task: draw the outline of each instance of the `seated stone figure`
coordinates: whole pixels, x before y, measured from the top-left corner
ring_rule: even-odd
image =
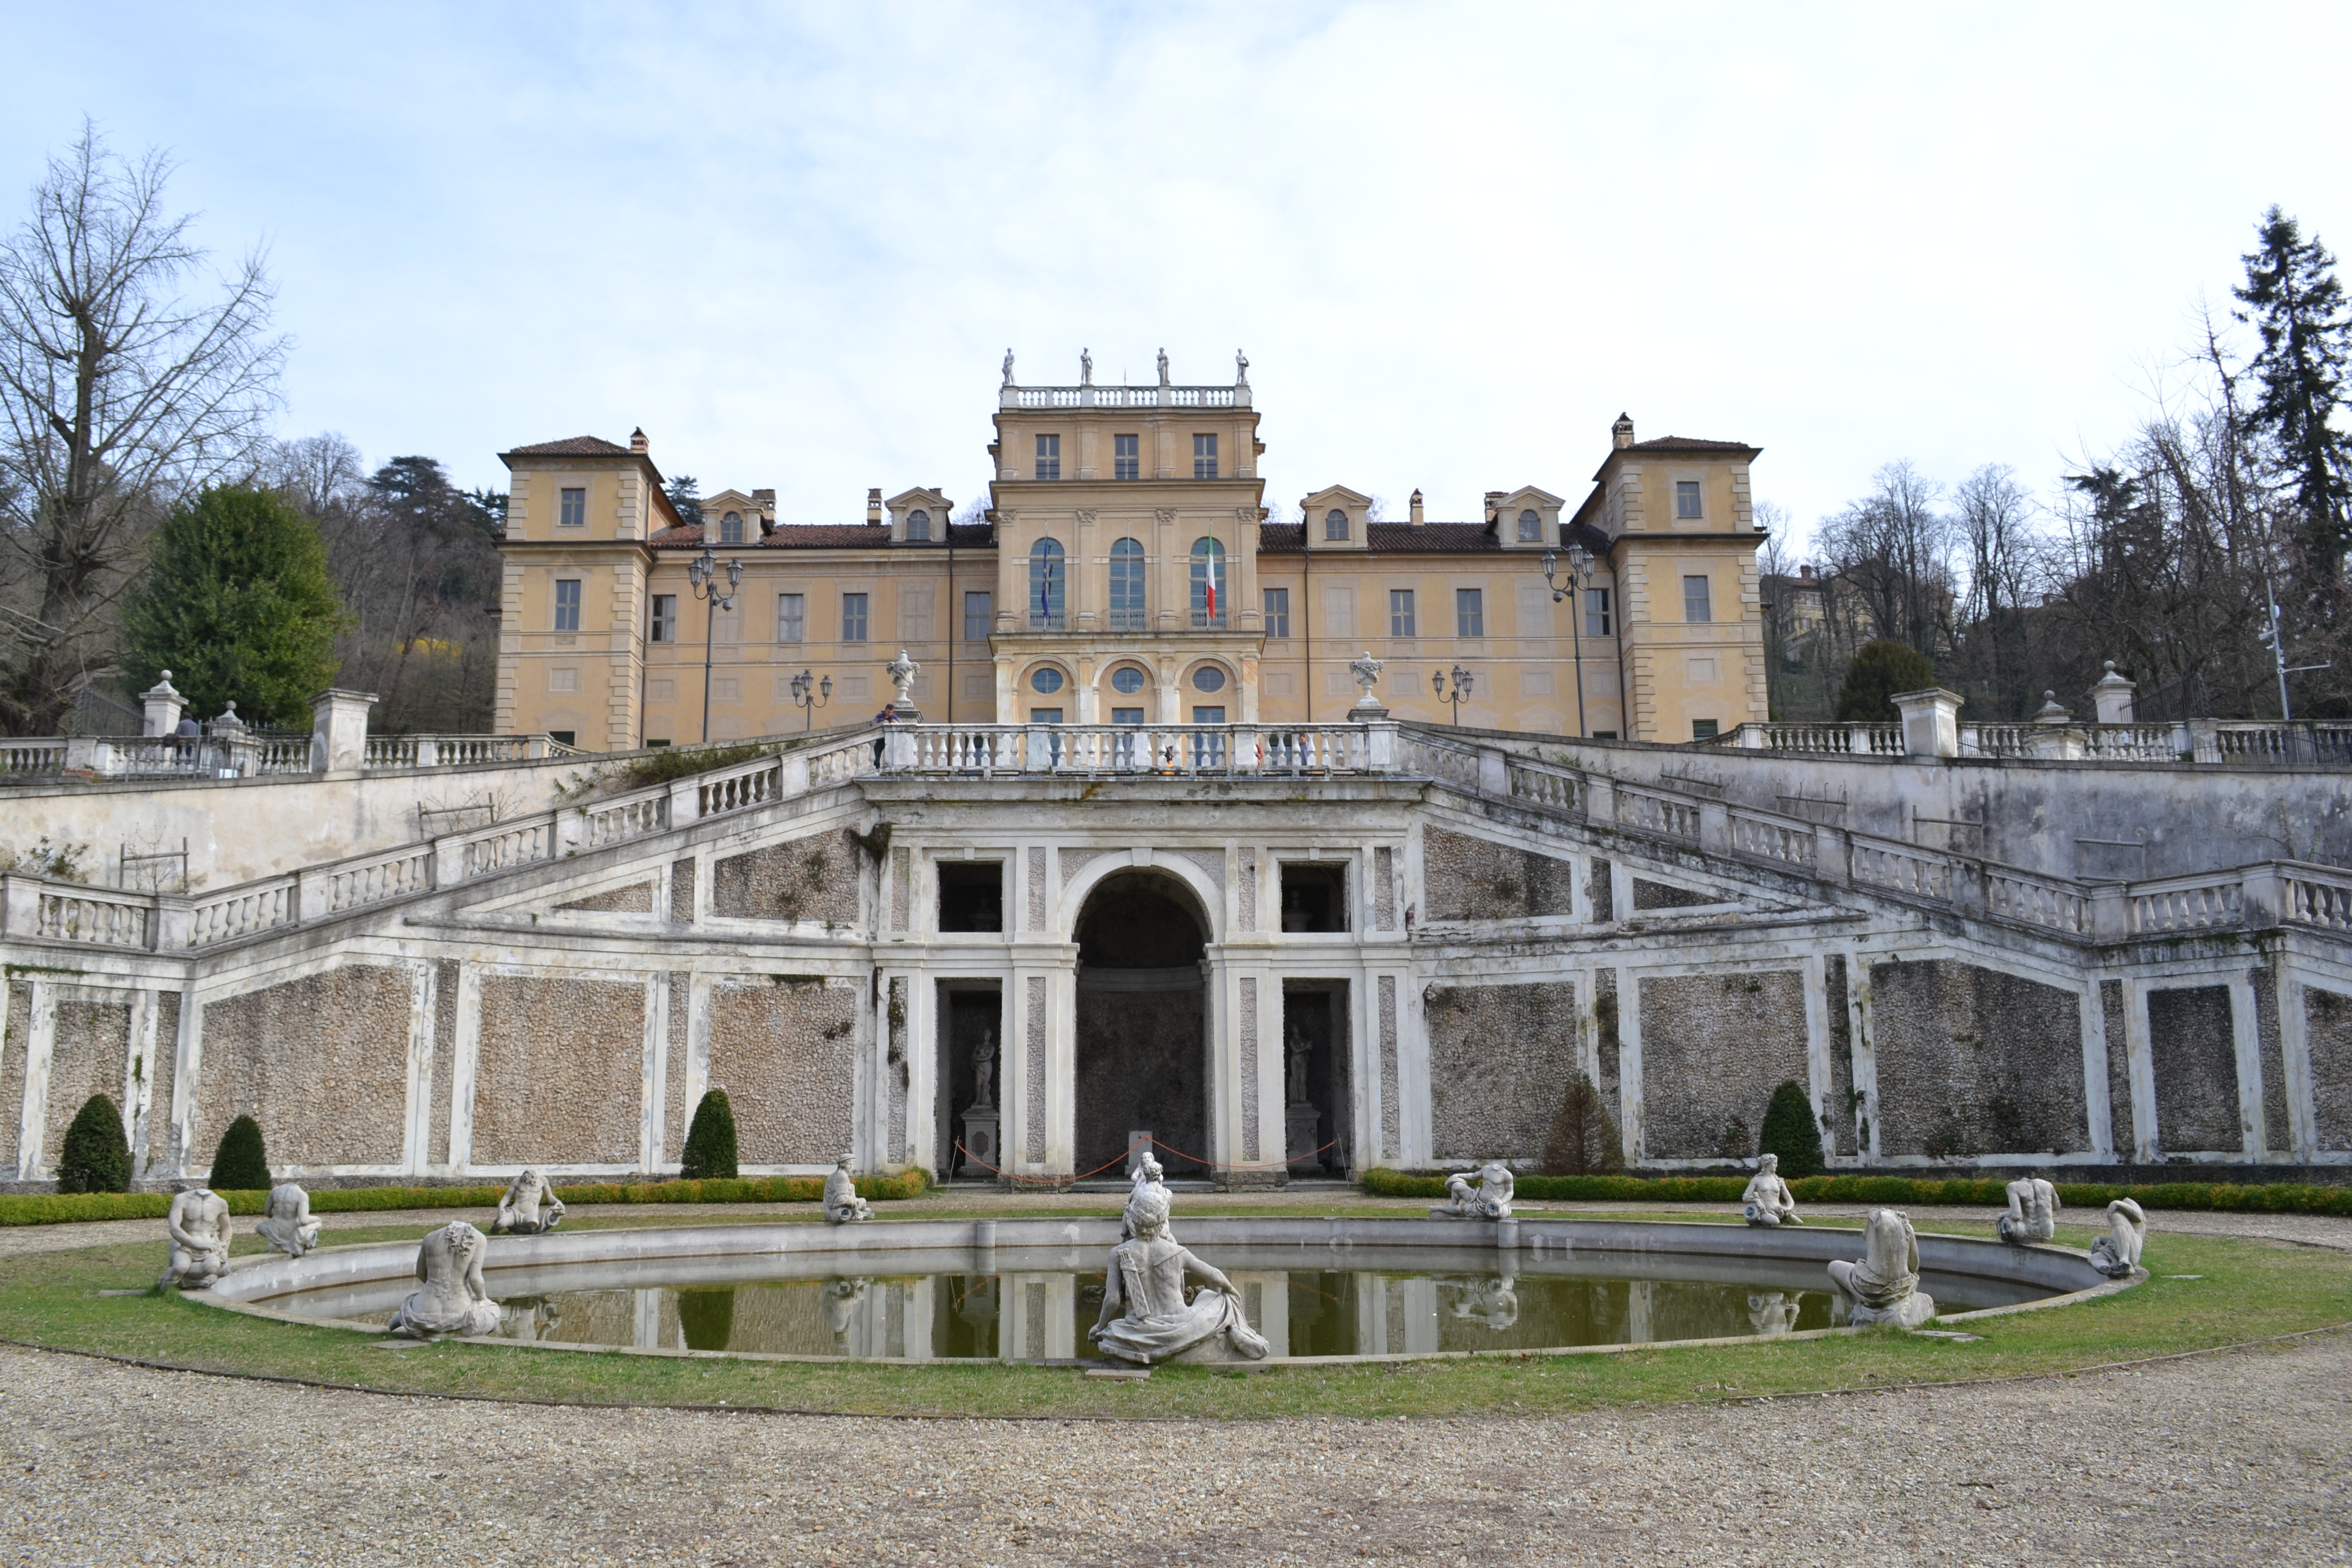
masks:
[[[183,1188],[173,1199],[166,1220],[170,1248],[166,1268],[158,1287],[176,1286],[184,1289],[202,1289],[226,1272],[230,1228],[227,1203],[205,1187]]]
[[[1130,1205],[1135,1198],[1148,1193],[1157,1193],[1164,1207],[1172,1202],[1163,1179],[1163,1168],[1152,1154],[1147,1150],[1130,1174]],[[1133,1233],[1123,1217],[1122,1224],[1122,1240],[1131,1239]],[[1171,1223],[1163,1229],[1163,1234],[1171,1240],[1174,1239]]]
[[[487,1335],[496,1331],[502,1318],[499,1305],[488,1297],[483,1276],[483,1260],[488,1243],[482,1233],[467,1222],[457,1221],[428,1234],[421,1242],[415,1275],[425,1287],[410,1296],[393,1316],[388,1329],[394,1334],[421,1339],[442,1335]]]
[[[2111,1235],[2096,1239],[2091,1249],[2092,1266],[2111,1278],[2124,1278],[2138,1268],[2147,1228],[2145,1214],[2137,1203],[2127,1198],[2111,1201],[2106,1209]]]
[[[512,1181],[502,1198],[492,1228],[492,1234],[535,1235],[553,1231],[564,1216],[566,1208],[555,1195],[552,1184],[533,1169],[525,1169]]]
[[[824,1197],[824,1217],[827,1223],[835,1225],[873,1219],[872,1210],[868,1203],[858,1195],[849,1171],[850,1156],[844,1155],[837,1163],[836,1169],[827,1176]]]
[[[1750,1292],[1747,1300],[1753,1334],[1763,1336],[1783,1334],[1793,1331],[1801,1309],[1801,1300],[1791,1292],[1775,1291]]]
[[[2050,1242],[2055,1235],[2055,1212],[2062,1206],[2054,1185],[2042,1178],[2025,1178],[2010,1183],[2005,1189],[2010,1210],[1997,1222],[1997,1235],[2001,1241],[2016,1245]]]
[[[1509,1167],[1498,1161],[1487,1163],[1473,1175],[1454,1172],[1445,1179],[1450,1203],[1430,1209],[1432,1217],[1463,1217],[1498,1220],[1509,1216],[1515,1184]]]
[[[272,1187],[267,1199],[264,1217],[257,1224],[256,1230],[274,1249],[298,1258],[318,1246],[321,1222],[311,1216],[308,1194],[300,1185],[288,1182]]]
[[[1860,1262],[1834,1260],[1826,1267],[1834,1285],[1852,1300],[1849,1321],[1855,1325],[1887,1322],[1907,1329],[1918,1327],[1935,1315],[1933,1298],[1916,1290],[1918,1268],[1917,1239],[1906,1214],[1889,1209],[1874,1209],[1865,1226],[1865,1258]]]
[[[1189,1361],[1259,1360],[1268,1355],[1268,1342],[1249,1327],[1233,1282],[1165,1235],[1170,1208],[1165,1194],[1144,1190],[1129,1200],[1125,1217],[1131,1238],[1119,1244],[1110,1254],[1102,1309],[1087,1337],[1108,1356],[1149,1366],[1181,1356]],[[1188,1273],[1207,1282],[1189,1306],[1183,1297],[1183,1281]]]
[[[1782,1224],[1802,1225],[1796,1212],[1796,1203],[1785,1181],[1778,1173],[1778,1154],[1765,1153],[1759,1156],[1758,1170],[1743,1192],[1743,1215],[1748,1224],[1754,1226],[1776,1226]]]

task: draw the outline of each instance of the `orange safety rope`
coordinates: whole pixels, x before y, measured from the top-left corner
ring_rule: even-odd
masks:
[[[1015,1184],[1054,1186],[1064,1186],[1097,1174],[1130,1158],[1138,1145],[1131,1145],[1126,1152],[1089,1171],[1069,1176],[1031,1177],[1007,1172],[986,1163],[957,1141],[952,1146],[975,1165]],[[1238,1171],[1281,1168],[1323,1152],[1336,1146],[1337,1139],[1292,1159],[1245,1164],[1223,1164],[1202,1160],[1154,1141],[1149,1146],[1156,1151],[1162,1150],[1209,1170]]]

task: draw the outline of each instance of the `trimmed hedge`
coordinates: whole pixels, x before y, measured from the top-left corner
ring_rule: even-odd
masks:
[[[587,1184],[560,1187],[557,1194],[568,1206],[614,1204],[815,1203],[823,1199],[824,1177],[771,1177],[743,1179]],[[0,1226],[131,1218],[160,1218],[167,1214],[173,1194],[163,1193],[0,1195]],[[413,1209],[495,1208],[506,1190],[503,1184],[458,1186],[322,1189],[310,1194],[313,1213],[358,1213]],[[929,1173],[915,1168],[897,1177],[866,1176],[856,1179],[858,1194],[870,1200],[902,1200],[920,1196],[929,1188]],[[233,1215],[259,1216],[265,1210],[267,1190],[232,1190],[220,1193]]]
[[[2288,1184],[2253,1185],[2192,1182],[2155,1184],[2056,1184],[2062,1205],[2095,1213],[2115,1199],[2131,1198],[2147,1209],[2300,1213],[2352,1216],[2352,1187]],[[1748,1179],[1737,1176],[1526,1176],[1515,1178],[1515,1196],[1526,1200],[1737,1204]],[[1882,1175],[1822,1175],[1789,1183],[1800,1203],[1842,1202],[1928,1205],[2004,1205],[2008,1178],[1927,1180]],[[1375,1167],[1360,1183],[1370,1196],[1444,1199],[1443,1174],[1410,1173]]]
[[[684,1180],[737,1179],[739,1175],[738,1133],[730,1099],[721,1088],[707,1090],[695,1111],[683,1151],[680,1175]]]
[[[274,1181],[267,1160],[262,1131],[251,1115],[239,1115],[228,1124],[217,1146],[206,1184],[220,1192],[257,1188],[266,1191]]]
[[[1801,1085],[1788,1079],[1776,1088],[1764,1112],[1758,1153],[1778,1155],[1780,1175],[1790,1181],[1825,1173],[1825,1163],[1820,1130],[1815,1121],[1810,1100]]]
[[[132,1171],[131,1156],[118,1108],[109,1097],[96,1093],[83,1104],[64,1137],[58,1174],[58,1191],[72,1194],[124,1193],[129,1190]]]

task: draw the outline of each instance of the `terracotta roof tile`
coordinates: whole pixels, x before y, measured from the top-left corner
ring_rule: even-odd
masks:
[[[891,549],[888,525],[858,524],[838,525],[783,524],[764,537],[748,540],[740,546],[721,546],[713,542],[713,549]],[[658,531],[650,542],[656,549],[696,549],[704,543],[703,531],[689,524]],[[990,524],[950,524],[954,544],[960,548],[992,548]],[[935,545],[899,548],[939,548]]]
[[[554,441],[520,446],[511,449],[503,456],[551,457],[630,456],[630,448],[591,436],[581,436]]]
[[[1669,436],[1634,443],[1629,449],[1639,452],[1710,452],[1724,453],[1756,452],[1760,450],[1745,442],[1715,440]]]
[[[1488,525],[1474,522],[1429,522],[1420,526],[1396,522],[1375,522],[1369,525],[1367,542],[1370,553],[1449,553],[1499,552],[1502,548]],[[1304,524],[1260,524],[1260,552],[1269,553],[1298,553],[1304,547]]]

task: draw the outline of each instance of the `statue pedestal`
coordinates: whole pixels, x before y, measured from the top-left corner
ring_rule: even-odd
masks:
[[[963,1117],[962,1147],[970,1159],[983,1162],[990,1167],[1001,1166],[999,1142],[1001,1111],[992,1108],[970,1110]]]
[[[1286,1114],[1286,1157],[1294,1171],[1320,1169],[1323,1157],[1317,1152],[1320,1118],[1319,1109],[1309,1102],[1287,1107]]]

